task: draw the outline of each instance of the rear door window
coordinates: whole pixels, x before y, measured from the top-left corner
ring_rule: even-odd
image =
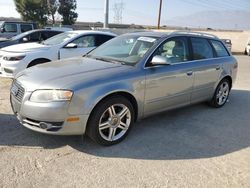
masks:
[[[21,31],[22,33],[33,29],[31,24],[22,24],[20,25]]]
[[[192,47],[193,51],[193,59],[195,60],[206,59],[213,58],[214,57],[212,48],[208,41],[206,39],[200,38],[191,38]]]
[[[216,52],[217,57],[222,57],[229,56],[228,52],[227,51],[224,46],[220,41],[210,40],[212,45],[214,48]]]

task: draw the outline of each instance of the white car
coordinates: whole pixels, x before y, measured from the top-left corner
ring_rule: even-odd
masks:
[[[116,36],[116,35],[108,32],[94,31],[70,31],[55,36],[40,43],[28,43],[15,45],[0,49],[0,76],[5,77],[13,78],[17,73],[29,67],[39,64],[61,59],[79,56],[81,56],[87,53],[96,47]]]
[[[245,54],[249,56],[250,56],[250,39],[249,39],[245,49]]]

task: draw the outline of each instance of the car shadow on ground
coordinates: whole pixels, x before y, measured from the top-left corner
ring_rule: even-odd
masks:
[[[229,103],[222,108],[216,109],[209,107],[205,104],[199,104],[159,114],[145,119],[135,124],[128,137],[120,144],[109,147],[100,146],[94,143],[88,137],[70,136],[55,136],[45,135],[33,132],[21,126],[13,115],[7,114],[0,114],[0,128],[1,132],[0,141],[0,146],[23,147],[41,147],[47,149],[52,149],[61,147],[68,145],[81,152],[100,157],[111,157],[137,159],[154,160],[194,159],[199,158],[206,158],[219,156],[234,152],[246,148],[250,146],[250,125],[249,121],[250,101],[250,91],[244,90],[233,90],[231,94]]]

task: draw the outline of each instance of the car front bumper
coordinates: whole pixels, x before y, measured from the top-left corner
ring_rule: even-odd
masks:
[[[0,61],[0,77],[14,78],[15,75],[19,72],[25,69],[27,67],[23,67],[22,64],[23,64],[21,59],[21,61],[6,61],[2,59]]]
[[[83,115],[75,114],[77,115],[68,114],[68,108],[69,102],[60,102],[40,103],[36,103],[29,101],[30,96],[32,92],[24,92],[23,97],[19,97],[15,92],[11,91],[10,98],[12,109],[14,113],[22,125],[27,128],[37,132],[54,135],[81,135],[85,133],[86,126],[89,115]],[[77,121],[72,122],[66,121],[71,117],[77,118]]]

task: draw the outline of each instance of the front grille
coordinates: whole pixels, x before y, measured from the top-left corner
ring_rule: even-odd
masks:
[[[21,102],[23,98],[25,93],[25,89],[18,83],[15,81],[14,81],[11,88],[11,94],[20,102]]]

